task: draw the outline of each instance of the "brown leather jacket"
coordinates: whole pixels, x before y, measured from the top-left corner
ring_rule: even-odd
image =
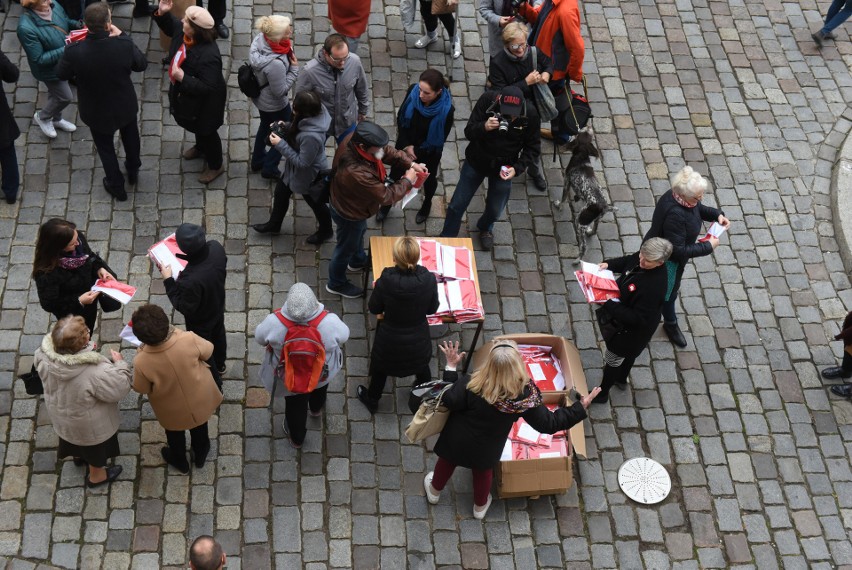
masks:
[[[333,168],[337,170],[330,187],[330,202],[339,215],[349,220],[356,221],[365,220],[375,215],[382,205],[390,205],[400,200],[413,186],[406,177],[388,186],[380,179],[375,167],[358,154],[351,143],[351,134],[340,145],[333,160]],[[393,167],[397,166],[407,170],[413,161],[402,151],[387,145],[384,148],[385,155],[382,161]]]

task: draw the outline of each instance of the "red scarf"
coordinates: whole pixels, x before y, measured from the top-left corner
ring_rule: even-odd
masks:
[[[271,49],[274,53],[287,55],[291,53],[292,49],[291,39],[283,39],[278,42],[273,42],[269,37],[264,34],[264,38]]]
[[[353,144],[353,146],[360,156],[372,163],[373,163],[377,170],[377,173],[381,181],[384,183],[386,176],[386,169],[384,165],[381,160],[363,150],[359,147]]]

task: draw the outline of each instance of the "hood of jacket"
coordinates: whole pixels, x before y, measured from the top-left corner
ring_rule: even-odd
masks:
[[[294,322],[299,322],[294,318],[292,317],[288,310],[287,302],[285,302],[281,308],[281,312],[284,317]],[[307,320],[309,321],[317,317],[325,308],[323,303],[318,303],[318,307],[310,316]]]
[[[250,47],[249,58],[250,65],[257,71],[261,70],[274,60],[282,57],[286,59],[286,55],[274,53],[262,33],[258,33],[255,37]]]
[[[319,115],[302,119],[299,124],[300,133],[309,132],[319,133],[324,139],[326,134],[329,130],[332,120],[331,116],[323,104],[321,106],[321,111]]]
[[[96,365],[107,360],[105,357],[87,347],[75,354],[60,354],[56,352],[55,347],[50,334],[46,334],[43,338],[41,345],[41,350],[44,355],[50,362],[51,367],[55,369],[57,376],[64,380],[68,380],[76,377],[82,372],[82,368],[88,365]]]

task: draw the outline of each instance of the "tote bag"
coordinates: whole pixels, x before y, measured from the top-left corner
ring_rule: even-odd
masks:
[[[535,83],[532,88],[534,102],[542,123],[554,120],[559,114],[554,96],[547,84]],[[531,46],[534,68],[537,68],[537,51],[535,46]]]
[[[437,397],[424,397],[422,402],[410,424],[406,429],[406,435],[411,443],[416,443],[422,441],[430,436],[440,433],[446,424],[450,413],[448,409],[440,403],[444,394],[453,385],[448,385],[440,391]]]

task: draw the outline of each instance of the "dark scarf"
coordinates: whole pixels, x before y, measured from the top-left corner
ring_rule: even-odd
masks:
[[[521,399],[507,399],[499,400],[492,405],[501,413],[520,414],[530,409],[537,407],[542,404],[542,396],[540,390],[530,378],[527,385],[529,388],[529,395]]]
[[[82,244],[78,244],[73,252],[63,252],[63,254],[58,261],[58,266],[67,270],[74,270],[79,268],[85,264],[89,257],[89,255],[83,251]]]
[[[430,119],[426,141],[419,146],[425,150],[438,150],[443,148],[445,140],[445,129],[446,119],[452,106],[452,98],[447,87],[442,88],[440,96],[429,105],[425,105],[420,98],[420,88],[418,82],[412,89],[403,104],[403,109],[401,126],[405,128],[410,127],[415,109],[423,117]]]

